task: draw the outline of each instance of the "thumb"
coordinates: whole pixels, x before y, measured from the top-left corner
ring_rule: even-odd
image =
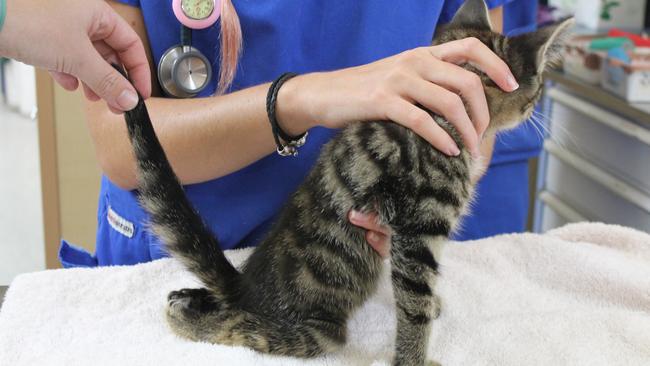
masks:
[[[105,100],[108,105],[114,109],[121,111],[128,111],[136,107],[138,101],[138,96],[133,86],[99,54],[95,48],[90,47],[83,62],[80,62],[80,68],[76,76],[84,82],[96,95]]]

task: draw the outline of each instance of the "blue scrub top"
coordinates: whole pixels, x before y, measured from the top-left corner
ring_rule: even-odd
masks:
[[[242,26],[244,50],[231,91],[269,82],[287,70],[300,73],[333,70],[369,63],[416,47],[430,45],[437,24],[449,21],[463,0],[373,1],[342,0],[333,5],[331,1],[315,0],[279,0],[269,1],[233,0]],[[268,229],[290,194],[295,191],[314,163],[322,146],[336,131],[316,127],[310,133],[309,139],[297,158],[285,158],[272,154],[230,175],[204,183],[186,186],[187,196],[219,239],[223,249],[253,246]],[[134,192],[122,190],[103,176],[99,201],[97,237],[95,257],[63,241],[60,253],[61,262],[65,267],[140,263],[165,256],[160,241],[146,229],[147,215],[138,205]],[[180,42],[179,23],[172,12],[171,1],[120,0],[125,3],[141,8],[148,34],[153,57],[156,66],[165,51]],[[212,61],[214,69],[218,70],[219,40],[219,22],[213,26],[193,33],[193,44]],[[199,98],[214,94],[218,72],[214,72],[214,78]],[[513,0],[489,0],[491,8],[506,4]],[[535,2],[531,0],[518,0],[516,2]],[[506,147],[502,153],[510,154]]]

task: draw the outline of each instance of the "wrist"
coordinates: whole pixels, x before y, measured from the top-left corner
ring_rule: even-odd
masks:
[[[302,134],[318,124],[317,119],[310,109],[310,104],[305,87],[304,79],[309,77],[309,75],[299,75],[283,84],[278,93],[276,108],[276,116],[282,128],[290,135],[297,136]]]
[[[35,64],[32,55],[38,49],[42,49],[43,45],[40,41],[33,38],[33,28],[25,15],[29,13],[29,6],[31,2],[26,3],[19,1],[5,0],[5,17],[3,26],[0,29],[0,55],[12,59],[29,64]],[[42,30],[46,34],[49,30]]]

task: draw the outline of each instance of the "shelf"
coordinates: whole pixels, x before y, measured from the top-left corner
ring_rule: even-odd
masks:
[[[650,103],[630,103],[619,97],[606,91],[598,86],[588,84],[573,77],[566,75],[562,71],[552,70],[547,72],[547,78],[552,81],[584,99],[641,124],[645,127],[650,128]]]
[[[554,101],[574,110],[591,118],[592,121],[606,126],[650,146],[650,130],[633,123],[628,120],[599,107],[556,87],[547,91],[547,96]]]

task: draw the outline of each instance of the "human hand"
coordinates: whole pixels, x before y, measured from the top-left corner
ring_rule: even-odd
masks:
[[[474,156],[479,156],[479,142],[489,123],[489,112],[481,80],[476,74],[462,68],[457,64],[470,63],[483,71],[505,91],[514,91],[519,87],[507,64],[476,38],[468,38],[434,46],[417,48],[370,64],[332,72],[308,74],[297,77],[287,82],[280,91],[278,99],[279,120],[304,121],[302,125],[287,126],[295,135],[317,124],[332,128],[339,128],[352,121],[390,120],[409,128],[425,139],[440,151],[449,155],[457,155],[461,152],[453,140],[420,105],[444,117],[458,129],[465,145]],[[463,100],[467,102],[466,110]]]
[[[391,234],[390,228],[379,223],[377,214],[369,213],[362,213],[358,211],[351,210],[348,215],[349,222],[354,225],[367,230],[365,238],[367,242],[381,257],[386,258],[388,257],[390,252]]]
[[[81,79],[86,97],[91,100],[104,99],[112,111],[116,113],[131,109],[137,105],[136,88],[145,99],[151,95],[151,76],[144,48],[136,32],[103,0],[7,0],[7,15],[5,24],[0,33],[0,54],[50,71],[55,81],[68,90],[76,90]],[[112,67],[109,63],[124,64],[136,89]]]

